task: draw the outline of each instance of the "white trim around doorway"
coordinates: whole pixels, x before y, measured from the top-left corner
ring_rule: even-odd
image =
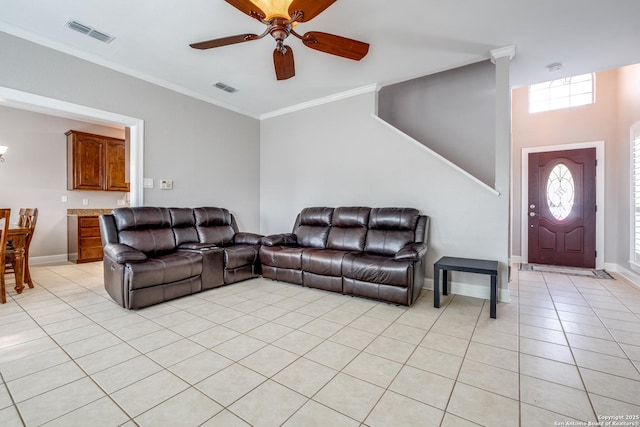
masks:
[[[0,86],[0,106],[4,106],[21,109],[98,124],[111,124],[130,128],[130,206],[143,206],[143,174],[144,120],[67,102]]]
[[[528,263],[528,221],[527,217],[528,207],[528,155],[531,153],[548,152],[589,148],[596,148],[596,157],[597,161],[596,172],[596,202],[597,206],[596,219],[596,248],[597,252],[596,263],[596,269],[604,269],[605,249],[604,241],[605,193],[605,183],[604,179],[605,173],[604,169],[605,165],[605,141],[595,141],[593,142],[588,142],[547,146],[523,148],[522,153],[521,182],[522,180],[521,197],[521,257],[520,261],[523,263]]]

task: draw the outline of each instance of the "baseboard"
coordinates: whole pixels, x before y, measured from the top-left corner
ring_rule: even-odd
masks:
[[[33,265],[54,264],[68,262],[68,257],[66,253],[64,254],[52,255],[48,256],[32,257],[29,258],[29,265]]]
[[[640,289],[640,275],[633,271],[614,263],[605,263],[605,270],[612,272],[618,273],[619,274],[633,285]]]
[[[522,262],[522,257],[520,256],[513,256],[512,254],[511,259],[511,265],[516,264],[521,264]]]
[[[485,285],[473,284],[450,281],[449,284],[449,288],[450,294],[454,294],[483,299],[490,299],[490,285]],[[498,291],[498,300],[501,302],[511,302],[509,289],[499,288]],[[425,289],[433,291],[433,278],[425,278],[424,287]]]

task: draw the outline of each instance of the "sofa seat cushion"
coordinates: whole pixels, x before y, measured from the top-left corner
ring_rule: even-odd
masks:
[[[361,281],[395,286],[406,287],[412,283],[413,277],[412,263],[409,261],[397,261],[389,257],[367,254],[351,254],[344,257],[342,272],[344,277]]]
[[[303,271],[328,276],[341,276],[343,259],[349,252],[340,250],[322,249],[306,249],[302,255],[302,267]]]
[[[151,258],[144,262],[133,263],[127,264],[127,267],[131,289],[140,289],[148,287],[176,282],[200,275],[202,272],[202,257],[198,252],[181,251],[172,254]]]
[[[289,269],[302,270],[302,254],[305,248],[299,247],[277,246],[268,247],[263,245],[260,249],[260,260],[263,265],[274,267]]]
[[[255,246],[247,245],[235,245],[235,246],[224,247],[224,260],[226,269],[232,269],[245,266],[252,265],[255,263],[258,257],[258,251]]]

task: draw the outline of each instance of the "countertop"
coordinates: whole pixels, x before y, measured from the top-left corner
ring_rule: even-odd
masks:
[[[108,214],[112,212],[112,209],[98,209],[92,208],[94,209],[68,209],[67,211],[67,215],[70,216],[98,216],[104,214]]]

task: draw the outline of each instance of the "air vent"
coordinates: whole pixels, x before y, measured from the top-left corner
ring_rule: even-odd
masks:
[[[114,38],[114,37],[98,31],[94,30],[92,30],[88,35],[93,38],[102,42],[106,43],[110,43]]]
[[[69,21],[67,24],[68,27],[85,35],[92,31],[92,29],[76,21]]]
[[[116,38],[101,31],[99,31],[89,26],[82,24],[75,20],[71,20],[65,25],[69,28],[91,37],[95,39],[105,43],[109,43]]]
[[[215,87],[226,92],[230,93],[234,93],[238,91],[237,89],[221,82],[216,82],[212,85]]]

